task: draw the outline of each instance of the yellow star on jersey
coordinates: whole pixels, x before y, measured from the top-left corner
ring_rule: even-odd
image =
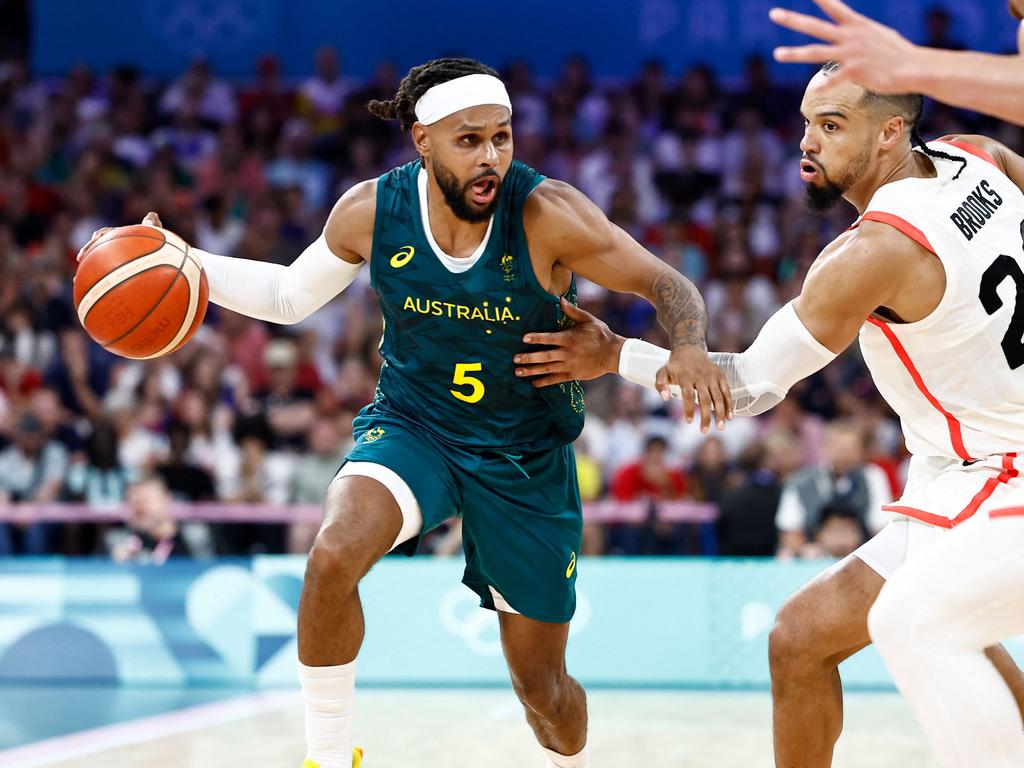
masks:
[[[509,295],[505,299],[506,303],[511,303],[512,299]]]

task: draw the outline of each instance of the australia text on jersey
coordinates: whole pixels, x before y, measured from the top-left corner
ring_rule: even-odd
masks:
[[[520,316],[514,315],[509,306],[490,307],[489,302],[484,302],[479,306],[471,306],[438,300],[407,296],[403,306],[403,310],[428,315],[441,316],[457,320],[480,320],[494,323],[520,320]],[[505,302],[510,303],[512,297],[506,297]]]

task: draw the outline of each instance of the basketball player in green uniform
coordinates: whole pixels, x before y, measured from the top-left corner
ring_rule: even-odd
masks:
[[[296,322],[338,295],[365,265],[381,304],[385,325],[380,351],[384,360],[376,394],[353,423],[356,442],[327,494],[324,522],[310,554],[299,612],[299,668],[306,708],[307,768],[346,768],[362,760],[350,743],[356,659],[365,632],[357,585],[373,564],[392,549],[413,553],[422,534],[461,514],[466,564],[463,582],[479,595],[482,606],[498,610],[501,638],[514,687],[551,768],[587,766],[585,694],[564,667],[568,624],[573,615],[582,519],[572,446],[584,421],[583,393],[578,381],[538,390],[515,375],[514,354],[532,349],[522,341],[525,331],[556,331],[573,323],[576,272],[610,289],[647,297],[671,337],[672,354],[661,378],[688,393],[687,418],[694,416],[696,394],[706,430],[712,405],[720,428],[730,395],[722,373],[706,358],[704,305],[693,284],[641,247],[578,191],[513,160],[510,98],[493,70],[471,59],[439,59],[411,69],[393,101],[370,103],[370,111],[409,130],[420,159],[351,188],[335,205],[321,237],[287,268],[198,252],[209,278],[211,301],[235,311],[274,322]]]

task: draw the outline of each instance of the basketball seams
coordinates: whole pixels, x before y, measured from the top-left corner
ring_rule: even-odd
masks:
[[[167,298],[167,294],[169,294],[181,275],[181,269],[185,264],[188,254],[182,252],[181,257],[181,262],[178,266],[178,270],[167,284],[167,287],[157,300],[153,304],[147,312],[138,318],[138,322],[113,341],[106,342],[106,345],[116,344],[122,339],[144,323],[157,308],[163,300]]]
[[[84,322],[92,308],[109,290],[136,275],[146,272],[155,267],[165,266],[171,269],[176,269],[175,265],[169,262],[158,250],[143,257],[135,258],[118,266],[107,273],[99,280],[83,295],[78,304],[78,313],[80,321]],[[144,265],[139,263],[141,259],[149,259],[151,263]]]
[[[148,267],[138,272],[130,273],[118,282],[108,288],[89,305],[84,317],[80,317],[80,321],[84,327],[86,322],[91,314],[100,303],[105,298],[116,289],[125,284],[154,270],[163,269],[175,269],[174,265],[162,262]],[[117,342],[134,329],[133,327],[118,337],[114,339],[102,342],[96,339],[97,343],[104,345],[112,344]]]
[[[87,257],[90,252],[100,245],[118,240],[130,238],[135,238],[155,240],[159,242],[163,245],[169,246],[180,252],[185,253],[192,249],[182,240],[184,247],[168,237],[157,237],[145,233],[133,232],[106,239],[109,235],[103,238],[88,249],[83,255],[83,259]],[[157,249],[148,253],[157,253],[161,249]],[[165,234],[174,234],[168,232]],[[130,263],[126,261],[125,264]]]
[[[197,286],[193,286],[191,277],[184,272],[185,261],[194,261],[187,258],[182,264],[182,269],[178,272],[184,279],[189,292],[188,304],[182,321],[177,332],[170,342],[158,351],[141,359],[150,359],[162,356],[175,349],[184,337],[190,331],[197,312],[200,292]]]
[[[159,247],[151,251],[137,255],[119,264],[115,269],[120,269],[140,259],[159,253],[162,248]],[[103,279],[111,274],[112,270],[97,280],[87,289],[83,295],[83,301],[90,291]],[[136,237],[143,239],[157,239],[146,236],[136,235],[127,235],[119,238],[114,238],[111,240],[126,239]],[[95,245],[83,255],[83,264],[88,255],[96,246]],[[166,245],[166,240],[161,242]]]

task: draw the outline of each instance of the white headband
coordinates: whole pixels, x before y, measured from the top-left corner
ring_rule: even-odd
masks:
[[[498,78],[485,74],[473,74],[454,79],[434,86],[427,90],[417,102],[414,109],[418,122],[424,125],[431,125],[458,111],[477,106],[494,104],[504,106],[511,111],[511,101],[504,85]]]

